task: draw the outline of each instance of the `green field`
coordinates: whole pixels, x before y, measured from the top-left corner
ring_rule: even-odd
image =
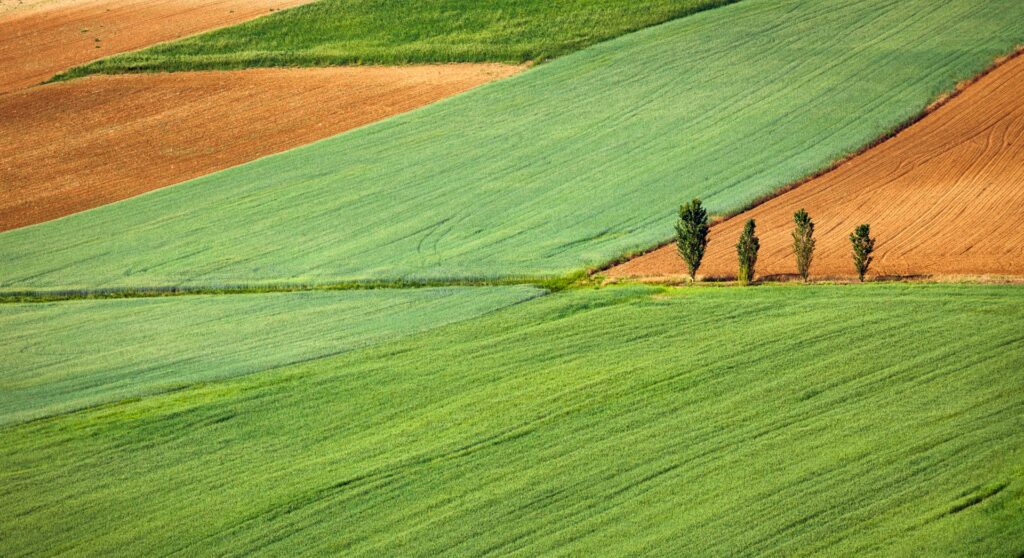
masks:
[[[748,0],[656,26],[568,55],[514,77],[341,136],[109,206],[0,235],[0,290],[241,284],[553,276],[596,265],[669,239],[677,205],[698,195],[716,213],[735,211],[761,196],[825,166],[908,119],[959,80],[976,73],[1024,38],[1024,3],[1013,1],[864,0],[857,2]]]
[[[714,215],[733,213],[900,128],[942,94],[1024,42],[1024,1],[983,0],[494,0],[323,0],[248,23],[98,62],[66,74],[298,65],[549,60],[514,77],[330,139],[111,205],[0,235],[0,557],[72,555],[609,556],[1024,556],[1024,285],[894,283],[727,286],[598,285],[581,272],[670,239],[678,204],[699,196]]]
[[[478,318],[338,356],[92,410],[0,429],[0,554],[334,554],[380,556],[473,554],[684,555],[1019,556],[1024,547],[1024,291],[1021,287],[868,285],[862,286],[569,290]]]
[[[184,387],[200,382],[257,372],[335,354],[483,314],[543,293],[531,287],[503,287],[282,293],[223,296],[189,296],[48,303],[0,304],[0,404],[0,425]]]
[[[525,0],[321,0],[316,3],[284,11],[240,25],[106,59],[66,72],[61,79],[96,73],[118,73],[148,71],[186,71],[276,66],[320,66],[362,64],[392,64],[489,61],[513,63],[541,61],[592,45],[597,42],[735,0]]]

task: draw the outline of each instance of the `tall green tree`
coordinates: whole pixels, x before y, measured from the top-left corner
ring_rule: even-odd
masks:
[[[852,244],[852,249],[854,264],[861,282],[863,282],[866,273],[873,258],[875,239],[870,236],[870,226],[867,224],[860,224],[850,236],[850,240]]]
[[[695,199],[690,202],[681,206],[679,210],[679,218],[676,225],[677,241],[676,239],[678,253],[687,264],[691,281],[694,281],[708,242],[709,224],[709,218],[699,199]]]
[[[796,226],[792,234],[793,240],[793,249],[797,264],[797,269],[799,274],[805,282],[808,280],[810,266],[812,262],[815,245],[815,240],[813,237],[815,225],[806,211],[803,208],[794,214],[794,221]]]
[[[755,268],[760,244],[756,232],[756,225],[754,219],[748,219],[745,224],[743,231],[736,246],[739,265],[737,279],[739,283],[744,285],[752,281],[755,273]]]

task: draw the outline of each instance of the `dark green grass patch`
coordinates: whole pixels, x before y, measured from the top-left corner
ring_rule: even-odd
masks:
[[[546,60],[628,32],[736,0],[481,0],[323,0],[316,3],[276,13],[250,22],[139,51],[112,57],[68,71],[61,79],[96,73],[185,71],[282,66],[311,66],[469,62],[496,62],[517,63]]]
[[[509,277],[558,277],[670,239],[679,203],[699,196],[712,213],[729,213],[778,188],[820,170],[914,116],[957,81],[976,74],[1024,38],[1024,1],[905,1],[745,0],[605,42],[448,100],[328,140],[102,208],[0,235],[0,290],[140,288],[274,283],[312,285],[344,282],[493,280]]]
[[[1020,286],[857,285],[843,286],[660,289],[636,287],[564,291],[476,319],[327,359],[0,430],[0,555],[94,554],[434,556],[441,555],[944,556],[1018,556],[1024,538],[1024,311]]]
[[[338,353],[472,317],[536,296],[544,292],[531,287],[501,287],[285,293],[224,296],[201,295],[166,298],[67,301],[58,303],[0,304],[0,424],[38,418],[81,408],[185,387],[195,383],[242,375]]]

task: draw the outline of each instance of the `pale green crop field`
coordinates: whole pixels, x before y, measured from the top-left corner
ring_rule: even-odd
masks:
[[[911,286],[907,285],[573,290],[546,296],[474,319],[334,357],[0,429],[0,555],[109,554],[425,556],[447,555],[940,556],[1019,556],[1024,549],[1024,296],[1020,286]]]
[[[0,425],[183,388],[193,384],[247,374],[335,354],[477,316],[544,293],[536,288],[516,287],[339,291],[72,301],[52,303],[0,304]]]
[[[677,204],[698,196],[715,213],[733,212],[759,197],[822,168],[906,121],[959,80],[972,76],[1024,39],[1024,3],[1016,1],[746,0],[630,34],[557,59],[518,76],[341,136],[82,214],[0,235],[0,289],[85,289],[285,283],[317,284],[373,280],[394,281],[552,277],[600,264],[669,239]]]

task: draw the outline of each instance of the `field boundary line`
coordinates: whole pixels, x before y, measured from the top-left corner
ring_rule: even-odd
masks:
[[[586,272],[576,272],[562,276],[513,277],[492,279],[415,280],[347,281],[328,283],[284,283],[260,285],[120,287],[92,289],[66,289],[0,290],[0,304],[61,302],[65,301],[188,296],[249,295],[300,292],[361,290],[398,290],[455,287],[492,287],[531,286],[551,292],[558,292],[579,283],[587,278]]]
[[[597,272],[582,271],[561,277],[532,277],[496,279],[433,281],[355,281],[319,284],[280,284],[276,285],[203,287],[177,286],[138,288],[126,288],[0,291],[0,305],[63,302],[90,300],[105,300],[199,296],[251,295],[335,291],[400,290],[440,288],[473,288],[525,286],[540,289],[552,294],[571,289],[600,288],[611,286],[640,285],[674,287],[690,285],[689,281],[680,278],[655,276],[601,280]],[[752,286],[823,285],[921,284],[946,285],[1024,285],[1024,275],[886,275],[862,283],[846,277],[827,277],[817,278],[805,283],[794,274],[768,277],[752,282]],[[737,281],[711,278],[701,282],[700,286],[720,288],[737,287]]]
[[[305,8],[320,1],[308,0],[304,3],[277,10],[272,14],[267,14],[240,22],[145,46],[136,49],[116,53],[76,65],[58,72],[39,85],[73,80],[92,75],[126,75],[156,73],[177,73],[199,71],[225,71],[232,70],[243,71],[262,68],[326,68],[342,66],[349,67],[367,65],[362,62],[320,62],[308,64],[294,61],[268,64],[250,63],[241,67],[220,67],[216,65],[201,69],[181,69],[173,67],[121,67],[114,71],[94,70],[93,66],[103,61],[122,56],[146,51],[155,47],[169,45],[211,33],[249,24],[253,21],[279,13]],[[707,4],[698,5],[663,20],[627,28],[621,32],[582,46],[570,47],[566,46],[563,52],[550,56],[536,53],[528,59],[520,60],[482,57],[478,60],[447,60],[437,56],[437,60],[402,62],[372,62],[368,64],[386,67],[400,67],[408,65],[462,63],[489,63],[532,66],[546,63],[583,50],[632,34],[745,1],[741,0],[709,0]]]
[[[773,192],[758,197],[749,203],[734,211],[713,215],[711,219],[711,226],[722,223],[824,176],[833,173],[846,164],[875,148],[893,139],[961,95],[965,91],[992,72],[1020,56],[1024,55],[1024,44],[1019,44],[1007,54],[998,56],[985,69],[973,76],[957,83],[951,91],[943,93],[917,113],[857,150],[832,162],[822,169],[781,187]],[[645,249],[627,253],[590,271],[589,275],[598,275],[614,267],[649,254],[672,244],[674,240],[670,239]]]

